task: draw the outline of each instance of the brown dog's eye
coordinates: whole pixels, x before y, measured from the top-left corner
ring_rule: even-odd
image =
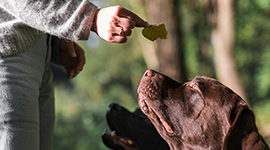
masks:
[[[197,84],[193,83],[189,85],[191,86],[190,87],[196,90],[198,90],[198,88]]]

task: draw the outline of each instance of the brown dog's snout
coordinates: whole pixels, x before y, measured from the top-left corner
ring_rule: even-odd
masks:
[[[109,105],[110,111],[115,111],[115,112],[121,109],[121,108],[118,104],[114,103],[113,103]]]
[[[155,72],[153,70],[149,69],[144,73],[143,78],[146,77],[151,77],[155,75]]]

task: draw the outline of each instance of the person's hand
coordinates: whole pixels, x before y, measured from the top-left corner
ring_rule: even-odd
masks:
[[[110,6],[112,7],[107,7],[99,9],[96,15],[95,21],[92,27],[92,31],[96,32],[99,36],[109,42],[124,43],[127,41],[127,36],[130,36],[132,32],[131,30],[135,27],[147,27],[148,23],[132,12],[122,7],[118,6]]]
[[[61,40],[60,43],[60,57],[62,65],[64,66],[67,72],[65,75],[68,78],[73,78],[82,70],[85,63],[85,57],[83,49],[78,45],[74,42],[69,41],[65,40]]]

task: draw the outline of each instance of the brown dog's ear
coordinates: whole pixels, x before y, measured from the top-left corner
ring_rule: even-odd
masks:
[[[254,114],[245,103],[242,99],[238,101],[235,107],[231,112],[230,118],[229,119],[230,123],[230,127],[228,132],[225,138],[222,146],[222,150],[269,150],[268,146],[262,137],[258,132],[258,130],[255,124],[255,118]]]

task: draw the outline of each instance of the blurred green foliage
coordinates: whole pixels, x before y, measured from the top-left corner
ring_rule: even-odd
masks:
[[[54,150],[109,150],[103,144],[101,140],[101,134],[107,127],[105,116],[109,103],[116,102],[126,107],[131,111],[138,107],[136,89],[142,75],[147,68],[142,54],[143,48],[143,40],[147,41],[141,34],[141,29],[133,29],[133,33],[126,44],[119,44],[109,43],[102,40],[97,48],[87,48],[87,42],[78,42],[85,49],[86,59],[86,63],[84,69],[76,78],[69,80],[62,78],[56,82],[55,96],[56,100],[56,123],[54,139]],[[256,115],[257,124],[260,129],[270,124],[270,28],[270,2],[267,0],[240,0],[234,1],[235,19],[235,42],[234,53],[235,61],[251,107],[254,111]],[[198,75],[202,75],[215,78],[214,61],[214,51],[212,50],[210,38],[211,31],[209,22],[207,22],[207,12],[205,4],[200,1],[194,2],[186,0],[179,3],[178,12],[182,20],[180,25],[183,35],[181,35],[184,42],[184,59],[186,67],[186,77],[192,78]],[[138,0],[123,1],[121,0],[115,0],[105,5],[115,5],[116,3],[134,11],[144,18],[144,12],[142,3]],[[64,74],[63,70],[58,71],[58,77]]]
[[[269,72],[270,64],[270,48],[269,44],[270,36],[270,2],[262,0],[256,1],[248,1],[240,0],[235,4],[237,9],[235,9],[235,59],[238,68],[243,81],[244,86],[246,89],[251,106],[256,105],[256,103],[270,100],[270,70]]]
[[[132,38],[131,36],[126,44],[122,44],[109,43],[103,40],[100,41],[100,46],[95,49],[89,49],[86,42],[78,42],[81,47],[85,50],[87,60],[83,70],[76,78],[69,80],[65,79],[60,82],[56,82],[55,94],[56,104],[56,119],[57,117],[54,139],[54,150],[64,150],[104,150],[108,149],[103,144],[101,140],[101,136],[104,130],[108,128],[105,117],[109,104],[116,102],[133,111],[138,107],[137,102],[137,96],[136,89],[141,77],[147,68],[144,61],[138,41],[138,39],[141,29],[135,29]],[[58,75],[65,72],[58,71]]]

